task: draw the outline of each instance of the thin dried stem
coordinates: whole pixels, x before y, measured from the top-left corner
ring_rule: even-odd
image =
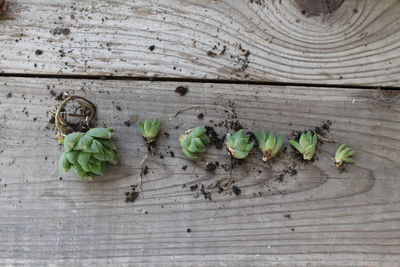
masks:
[[[233,111],[222,106],[218,105],[202,104],[204,105],[196,105],[186,108],[179,110],[171,117],[175,117],[181,113],[182,113],[188,110],[198,108],[203,108],[201,107],[208,108],[212,108],[210,107],[218,108],[222,109],[228,112],[234,117],[236,118],[237,116]]]
[[[142,183],[143,178],[144,174],[144,171],[143,166],[148,156],[148,153],[146,153],[146,154],[142,160],[139,165],[140,173],[139,190],[140,195],[143,196]]]
[[[314,131],[313,131],[316,136],[321,140],[325,142],[331,143],[335,143],[339,142],[339,140],[335,140],[327,139],[323,137]]]

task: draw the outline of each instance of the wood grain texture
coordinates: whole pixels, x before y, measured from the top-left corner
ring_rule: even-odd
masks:
[[[323,88],[291,87],[159,82],[144,82],[2,78],[0,85],[0,265],[26,264],[32,266],[55,265],[137,266],[141,265],[162,266],[248,266],[249,262],[254,266],[398,266],[400,246],[400,115],[399,94],[393,91]],[[244,127],[253,131],[265,128],[287,136],[292,130],[316,126],[323,120],[332,120],[331,131],[327,137],[341,140],[357,150],[357,164],[347,166],[347,172],[339,173],[329,158],[335,150],[336,144],[322,144],[315,163],[297,166],[298,175],[286,175],[281,183],[274,178],[292,163],[285,155],[270,166],[262,164],[260,154],[254,153],[241,167],[232,171],[237,186],[243,190],[241,195],[212,192],[213,202],[187,187],[196,184],[208,185],[227,174],[219,167],[215,174],[207,173],[203,162],[194,163],[185,159],[177,144],[177,138],[186,128],[225,120],[228,114],[218,109],[201,109],[188,111],[175,118],[170,117],[177,109],[197,104],[216,104],[235,109]],[[99,126],[103,123],[114,128],[122,162],[118,167],[108,169],[108,175],[91,182],[81,182],[69,174],[63,175],[56,169],[61,150],[54,139],[54,130],[46,129],[50,115],[58,103],[50,93],[50,89],[58,93],[65,91],[85,96],[97,104],[99,109]],[[124,192],[130,191],[130,185],[138,183],[139,175],[138,165],[146,150],[136,128],[123,125],[133,116],[143,118],[158,116],[163,119],[164,131],[169,133],[169,139],[163,134],[159,140],[159,150],[166,158],[152,157],[146,163],[150,170],[143,180],[144,197],[133,203],[125,203]],[[229,163],[226,151],[210,149],[209,158],[224,163]],[[178,85],[189,86],[189,92],[184,98],[173,92]],[[202,111],[205,115],[204,120],[197,120],[196,115]],[[222,128],[215,128],[221,133],[227,132]],[[170,156],[169,151],[175,152],[175,157]]]
[[[133,1],[115,0],[111,1],[87,0],[13,0],[8,11],[0,20],[0,73],[66,74],[153,77],[224,79],[324,84],[341,84],[383,86],[400,86],[400,80],[400,2],[396,0],[347,0],[333,14],[321,16],[311,16],[306,11],[302,13],[295,0],[279,1],[217,0],[143,0]],[[154,50],[148,49],[154,45]]]

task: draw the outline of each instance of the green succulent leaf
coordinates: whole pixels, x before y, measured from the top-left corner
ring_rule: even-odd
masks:
[[[199,155],[197,153],[193,153],[189,151],[186,149],[182,149],[182,150],[187,157],[191,159],[195,159],[199,158]]]
[[[227,149],[231,155],[233,157],[239,159],[243,159],[247,157],[254,147],[254,143],[250,141],[250,135],[245,134],[244,130],[242,129],[233,134],[228,134],[226,137],[225,144]]]
[[[68,152],[64,152],[60,158],[59,165],[60,169],[64,172],[66,173],[67,172],[71,169],[72,164],[68,161],[66,154]]]
[[[210,143],[211,141],[209,137],[208,137],[206,133],[206,129],[202,127],[196,127],[198,128],[194,128],[187,131],[179,138],[179,142],[181,146],[182,150],[186,156],[192,159],[196,159],[199,157],[199,153],[203,153],[206,152],[206,145]]]
[[[88,164],[90,172],[94,173],[98,175],[104,175],[105,171],[105,162],[100,161],[96,160],[92,161],[91,160]]]
[[[344,144],[343,144],[338,147],[338,148],[333,159],[337,167],[339,167],[343,165],[345,163],[354,163],[355,161],[352,157],[356,152],[346,145]]]
[[[81,138],[84,134],[85,133],[77,132],[76,133],[72,133],[68,135],[63,139],[64,145],[64,150],[67,152],[71,151]]]
[[[69,152],[65,152],[66,157],[71,164],[75,164],[77,162],[78,154],[79,156],[79,151],[71,151]]]
[[[76,150],[89,150],[94,139],[93,137],[88,135],[84,135],[84,136],[80,138],[80,139],[74,148]]]
[[[317,142],[318,140],[316,134],[312,134],[310,130],[306,132],[301,134],[301,135],[298,142],[294,140],[289,140],[289,142],[299,153],[303,154],[303,156],[304,160],[311,160],[313,157],[315,153],[317,146]]]
[[[92,128],[94,129],[90,129],[86,134],[86,135],[97,138],[106,139],[111,139],[111,138],[113,135],[113,129],[111,128]]]
[[[300,153],[303,154],[304,152],[303,146],[302,148],[301,146],[297,141],[293,140],[289,140],[288,142]]]
[[[116,151],[117,149],[115,144],[111,139],[109,140],[101,139],[97,140],[100,141],[105,148]]]
[[[84,149],[83,152],[96,153],[97,153],[103,150],[103,146],[102,143],[96,140],[93,140],[93,141],[89,149]]]
[[[84,170],[83,169],[79,164],[74,164],[72,167],[72,168],[76,175],[80,178],[84,178],[87,174],[88,173]]]
[[[88,164],[90,159],[92,155],[91,153],[84,152],[80,152],[78,156],[78,157],[77,161],[84,171],[89,172],[90,170],[89,166]]]

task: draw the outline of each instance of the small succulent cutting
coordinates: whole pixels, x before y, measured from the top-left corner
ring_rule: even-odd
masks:
[[[116,165],[118,161],[116,150],[116,146],[112,140],[113,132],[112,128],[94,128],[85,133],[77,132],[69,134],[60,142],[64,144],[64,151],[59,161],[60,169],[67,173],[71,168],[79,178],[91,180],[97,175],[104,175],[106,163]]]
[[[199,127],[188,130],[184,134],[180,136],[179,141],[180,144],[182,148],[182,150],[186,156],[192,159],[196,159],[199,157],[199,153],[202,153],[206,151],[206,145],[210,143],[211,141],[207,134],[206,133],[206,129],[202,127]]]
[[[356,153],[351,148],[344,144],[342,144],[337,150],[334,158],[332,158],[336,165],[336,167],[340,167],[345,163],[353,163],[356,161],[351,157]]]
[[[313,157],[315,153],[317,146],[317,136],[316,134],[312,134],[310,130],[306,132],[301,134],[301,135],[298,142],[294,140],[289,140],[289,142],[297,151],[303,155],[304,160],[311,160]]]
[[[158,135],[161,130],[161,126],[160,119],[156,118],[152,120],[147,120],[143,122],[139,120],[136,124],[143,137],[145,138],[148,144],[155,142],[156,139]]]
[[[284,137],[282,136],[278,136],[278,138],[273,134],[263,130],[258,133],[255,134],[259,147],[263,153],[263,158],[261,159],[265,162],[266,162],[273,158],[278,154],[282,147],[284,142]]]
[[[240,130],[234,134],[228,134],[226,137],[225,144],[227,149],[232,157],[238,159],[245,159],[249,154],[252,150],[254,146],[254,143],[250,141],[250,135],[246,134],[245,133],[243,129]]]

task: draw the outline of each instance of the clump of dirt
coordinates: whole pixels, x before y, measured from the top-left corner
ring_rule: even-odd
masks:
[[[238,196],[239,195],[241,194],[241,189],[236,186],[232,186],[233,193]]]
[[[198,119],[202,120],[204,117],[204,113],[199,113],[197,116]]]
[[[210,172],[214,172],[219,166],[219,162],[215,161],[217,162],[208,162],[206,165],[206,170]]]
[[[187,86],[178,86],[175,90],[175,92],[181,96],[185,96],[188,92],[189,91]]]
[[[207,52],[207,56],[211,57],[215,57],[218,55],[216,53],[210,50]]]
[[[149,51],[153,52],[155,49],[155,45],[151,45],[148,49]]]
[[[196,184],[194,185],[193,185],[189,187],[191,191],[194,191],[198,189],[198,185]]]
[[[134,202],[139,196],[139,192],[136,192],[136,186],[132,185],[131,186],[131,191],[125,192],[125,198],[126,196],[125,202],[130,203]]]

